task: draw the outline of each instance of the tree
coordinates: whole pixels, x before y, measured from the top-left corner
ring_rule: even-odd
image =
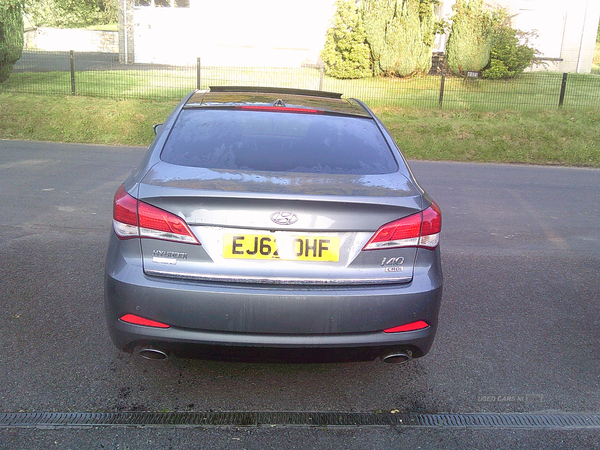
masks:
[[[327,75],[337,78],[361,78],[371,75],[370,49],[366,41],[366,35],[358,9],[354,0],[336,0],[336,10],[332,24],[327,31],[325,45],[321,55]]]
[[[73,28],[112,23],[118,22],[117,11],[118,11],[117,0],[25,0],[27,13],[31,16],[36,25],[43,26],[65,28]]]
[[[449,68],[455,74],[464,74],[469,71],[480,71],[488,64],[492,47],[494,42],[494,14],[485,8],[482,0],[457,0],[453,7],[452,25],[446,48],[446,57]]]
[[[365,0],[362,4],[363,19],[367,36],[367,41],[370,45],[374,71],[376,75],[382,73],[400,76],[407,76],[417,73],[427,73],[431,67],[431,59],[436,27],[434,12],[434,6],[437,0]]]
[[[0,83],[5,81],[10,76],[14,65],[21,56],[24,43],[24,28],[22,12],[22,5],[20,0],[0,0]]]
[[[386,32],[387,26],[390,20],[394,15],[397,0],[364,0],[362,3],[362,13],[364,26],[367,37],[367,41],[370,47],[372,57],[373,71],[374,75],[379,75],[386,70],[382,68],[381,57],[382,59],[382,53],[386,51]]]

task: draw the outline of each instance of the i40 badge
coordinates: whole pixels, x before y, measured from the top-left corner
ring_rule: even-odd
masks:
[[[404,261],[404,257],[400,257],[386,258],[384,257],[381,263],[381,266],[397,266],[402,265]]]

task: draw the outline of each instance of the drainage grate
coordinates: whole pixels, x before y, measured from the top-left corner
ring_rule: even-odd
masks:
[[[101,413],[57,413],[41,412],[39,413],[0,413],[0,427],[75,427],[98,426],[163,426],[170,427],[193,426],[250,426],[273,425],[322,426],[385,426],[408,427],[462,428],[543,428],[600,429],[600,414],[469,414],[345,413],[323,412],[179,412],[163,413],[141,412]]]

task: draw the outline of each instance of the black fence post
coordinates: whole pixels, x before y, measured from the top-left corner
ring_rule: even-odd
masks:
[[[73,50],[70,50],[70,62],[71,82],[71,95],[76,95],[75,78],[75,66],[74,61],[75,59]]]
[[[323,86],[324,72],[324,65],[321,65],[320,68],[320,73],[319,90],[321,91],[323,90]]]
[[[199,56],[197,59],[197,89],[200,90],[201,88],[201,59]]]
[[[561,88],[559,100],[559,108],[563,106],[566,90],[567,81],[568,73],[563,73]]]
[[[442,109],[443,104],[443,100],[445,81],[445,70],[442,70],[441,77],[440,91],[439,98],[439,109]]]

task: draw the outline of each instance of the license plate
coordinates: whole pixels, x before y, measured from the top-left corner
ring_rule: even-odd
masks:
[[[248,259],[270,259],[316,261],[339,261],[339,237],[291,236],[244,234],[225,234],[223,242],[223,258]]]

